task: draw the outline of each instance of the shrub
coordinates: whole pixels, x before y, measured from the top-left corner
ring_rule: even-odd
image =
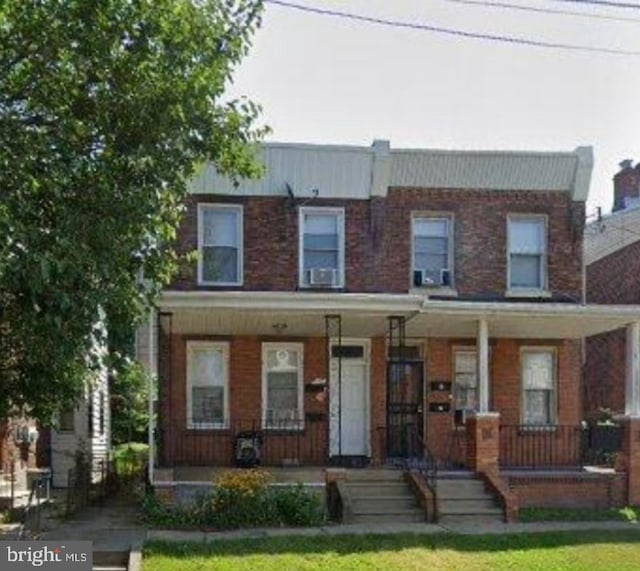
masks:
[[[185,505],[164,505],[155,496],[147,494],[142,499],[142,519],[144,523],[158,527],[232,529],[246,527],[303,526],[320,525],[325,518],[321,499],[315,491],[307,489],[301,484],[294,486],[268,487],[271,478],[268,473],[256,470],[225,472],[217,479],[215,488],[210,492],[199,495],[195,502]]]
[[[283,525],[292,526],[311,526],[320,524],[323,520],[324,516],[324,511],[317,493],[304,487],[301,483],[294,487],[290,486],[277,488],[273,488],[270,492],[271,497],[278,515],[279,520]]]

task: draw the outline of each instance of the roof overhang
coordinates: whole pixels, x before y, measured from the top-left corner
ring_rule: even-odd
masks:
[[[325,315],[340,315],[342,319],[342,334],[346,337],[372,337],[385,335],[388,330],[388,316],[398,315],[406,318],[406,335],[413,337],[475,337],[478,319],[487,319],[490,337],[545,339],[577,339],[620,328],[640,319],[640,306],[585,305],[543,302],[491,302],[448,300],[434,300],[422,295],[283,292],[211,291],[164,291],[157,304],[160,311],[172,313],[171,324],[172,331],[183,334],[318,336],[325,335]]]

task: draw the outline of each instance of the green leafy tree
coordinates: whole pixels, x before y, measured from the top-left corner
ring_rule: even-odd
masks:
[[[257,125],[259,108],[245,99],[225,101],[224,93],[260,22],[261,0],[5,0],[0,3],[0,417],[23,410],[47,423],[55,412],[72,403],[81,393],[89,371],[97,368],[105,356],[97,348],[106,345],[105,321],[111,333],[128,332],[145,311],[160,286],[171,280],[180,260],[173,246],[189,179],[197,165],[209,160],[229,176],[250,177],[259,174],[254,145],[266,131]]]

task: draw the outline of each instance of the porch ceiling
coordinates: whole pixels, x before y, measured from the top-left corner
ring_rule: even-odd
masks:
[[[640,306],[611,306],[521,302],[481,302],[432,300],[419,295],[286,293],[272,292],[165,292],[160,301],[160,310],[172,313],[172,330],[177,333],[197,335],[203,334],[240,335],[323,336],[325,332],[325,314],[336,314],[342,317],[342,336],[347,337],[372,337],[385,335],[388,330],[388,316],[401,315],[406,317],[406,335],[413,337],[475,337],[478,319],[487,319],[490,337],[543,339],[560,338],[580,338],[619,328],[640,319]],[[279,332],[275,324],[285,324],[286,328]]]

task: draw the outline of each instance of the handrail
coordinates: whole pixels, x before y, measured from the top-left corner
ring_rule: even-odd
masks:
[[[421,436],[414,432],[411,439],[412,443],[410,452],[405,460],[405,469],[418,471],[424,478],[428,486],[435,497],[437,493],[437,482],[438,462],[435,456]]]

